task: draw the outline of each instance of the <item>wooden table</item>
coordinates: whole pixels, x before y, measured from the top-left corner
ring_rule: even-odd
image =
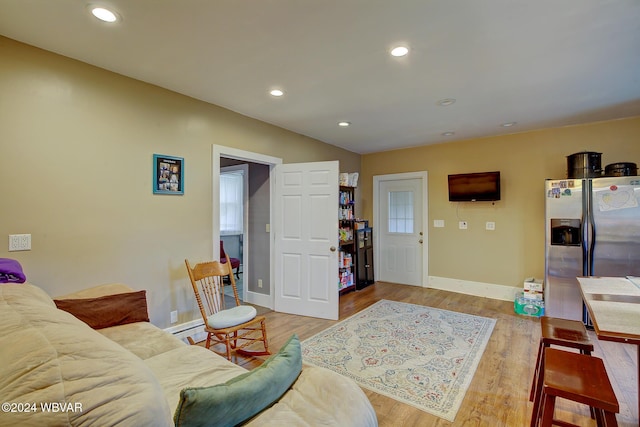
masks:
[[[638,353],[637,365],[638,369],[638,413],[640,418],[640,277],[578,277],[582,296],[591,318],[596,334],[599,339],[636,345]]]

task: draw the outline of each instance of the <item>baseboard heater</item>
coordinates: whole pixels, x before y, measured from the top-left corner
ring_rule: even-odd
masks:
[[[172,326],[168,328],[164,329],[164,331],[168,332],[178,338],[190,343],[201,341],[201,340],[206,338],[203,321],[201,319],[195,320],[181,324]],[[201,339],[200,335],[205,336]]]

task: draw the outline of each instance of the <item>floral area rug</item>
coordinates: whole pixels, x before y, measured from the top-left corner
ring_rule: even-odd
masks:
[[[302,344],[303,362],[327,368],[354,380],[363,387],[410,405],[447,420],[453,421],[471,381],[495,325],[494,319],[406,303],[382,300],[364,310],[342,321],[306,340]]]

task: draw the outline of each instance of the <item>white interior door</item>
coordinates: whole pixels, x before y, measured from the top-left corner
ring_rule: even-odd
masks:
[[[275,234],[274,238],[275,272],[275,311],[334,320],[338,320],[339,294],[337,285],[338,265],[338,179],[339,163],[335,161],[325,162],[277,165],[275,169],[275,179],[274,222],[271,232]]]
[[[376,276],[377,280],[410,285],[422,286],[425,261],[424,248],[427,236],[425,235],[427,220],[424,214],[427,210],[424,206],[423,191],[424,180],[422,177],[412,178],[390,177],[376,177],[377,187],[377,209],[378,221],[376,221],[377,239],[377,267]]]

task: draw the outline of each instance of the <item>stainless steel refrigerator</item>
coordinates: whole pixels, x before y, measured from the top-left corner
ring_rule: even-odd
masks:
[[[640,276],[640,176],[622,176],[622,177],[549,180],[545,184],[546,212],[545,315],[589,322],[583,305],[576,276]]]

